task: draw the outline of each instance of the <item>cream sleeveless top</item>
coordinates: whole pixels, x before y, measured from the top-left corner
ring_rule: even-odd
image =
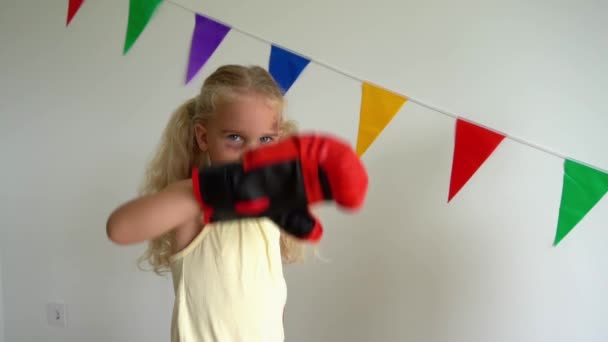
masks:
[[[270,219],[258,218],[214,223],[205,227],[186,248],[171,257],[171,268],[175,295],[171,331],[171,342],[258,342],[284,341],[283,320],[283,312],[286,300],[286,284],[283,274],[280,246],[280,230]]]

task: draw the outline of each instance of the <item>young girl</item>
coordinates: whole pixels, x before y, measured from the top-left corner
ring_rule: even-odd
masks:
[[[179,107],[170,119],[155,157],[148,168],[142,196],[120,206],[108,217],[107,234],[113,242],[123,245],[149,241],[149,246],[141,261],[148,261],[156,273],[172,272],[175,295],[171,332],[171,342],[246,341],[283,342],[283,312],[286,299],[286,286],[282,270],[282,261],[289,263],[302,260],[302,243],[286,234],[267,218],[259,218],[215,223],[202,227],[202,214],[192,188],[191,169],[237,161],[245,151],[266,144],[270,144],[294,132],[294,125],[283,118],[283,96],[277,84],[264,68],[228,65],[219,68],[206,79],[199,94]]]

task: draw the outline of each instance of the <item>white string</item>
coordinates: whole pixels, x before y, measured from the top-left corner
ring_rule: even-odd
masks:
[[[415,103],[421,106],[449,117],[462,120],[504,136],[509,139],[529,147],[548,154],[560,159],[567,159],[608,174],[608,171],[602,169],[584,162],[568,157],[558,152],[531,142],[525,140],[519,137],[504,133],[489,127],[467,119],[457,114],[434,105],[430,105],[422,101],[397,92],[392,91],[382,86],[361,78],[328,63],[310,57],[285,47],[281,46],[259,36],[222,21],[206,14],[204,16],[219,23],[229,27],[233,30],[260,42],[279,47],[294,54],[307,58],[311,62],[332,71],[342,75],[347,78],[360,82],[364,82],[374,86],[407,98],[407,101]],[[172,0],[164,0],[188,12],[197,13],[196,11],[186,7]]]

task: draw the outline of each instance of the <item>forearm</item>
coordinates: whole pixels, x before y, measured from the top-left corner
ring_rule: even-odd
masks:
[[[106,227],[108,238],[118,244],[132,244],[153,239],[180,226],[185,222],[200,214],[200,210],[189,181],[181,181],[156,194],[144,196],[130,201],[117,208],[108,218]]]

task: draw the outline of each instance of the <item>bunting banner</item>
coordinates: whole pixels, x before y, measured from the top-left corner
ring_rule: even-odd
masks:
[[[363,82],[362,87],[362,92],[360,114],[356,152],[361,157],[399,111],[408,98],[373,85],[367,82]]]
[[[452,169],[450,183],[448,198],[448,202],[450,202],[499,145],[504,140],[505,136],[465,121],[460,118],[456,120],[455,135],[455,143],[453,153]]]
[[[66,26],[69,26],[76,13],[77,13],[84,1],[85,0],[69,0],[68,7]]]
[[[273,44],[272,43],[269,61],[269,72],[278,84],[285,95],[309,63],[311,60],[286,50]]]
[[[230,30],[230,27],[208,18],[199,14],[195,14],[195,25],[192,36],[189,59],[186,78],[186,84],[190,82],[212,55],[222,42]]]
[[[562,195],[560,205],[557,229],[553,245],[557,245],[583,218],[600,200],[608,192],[608,173],[603,172],[570,160],[566,159],[564,163],[564,169]]]
[[[464,120],[458,116],[373,84],[361,78],[353,76],[337,68],[314,60],[316,64],[360,82],[362,87],[356,147],[356,152],[360,157],[367,151],[406,103],[410,101],[455,119],[454,147],[448,195],[448,204],[457,195],[507,136],[498,132]],[[166,2],[195,14],[195,24],[192,33],[185,80],[186,85],[192,81],[223,42],[230,31],[235,30],[269,45],[271,50],[267,69],[279,86],[283,94],[287,93],[306,68],[313,60],[276,44],[230,25],[223,24],[212,18],[171,2]],[[517,141],[522,144],[564,159],[563,185],[556,231],[553,245],[557,246],[598,202],[608,191],[608,173],[572,160],[522,140]],[[139,37],[163,0],[130,0],[127,27],[123,50],[123,55],[128,52]],[[69,0],[66,23],[68,27],[82,5],[84,0]]]
[[[129,7],[128,21],[123,54],[127,54],[133,45],[145,28],[162,0],[130,0]]]

